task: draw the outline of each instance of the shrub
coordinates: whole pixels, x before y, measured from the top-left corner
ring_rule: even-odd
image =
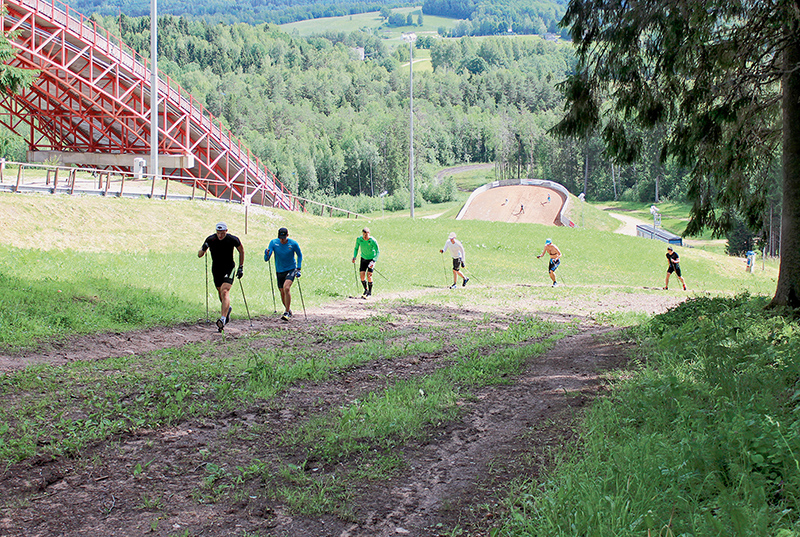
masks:
[[[458,191],[454,177],[448,175],[439,181],[433,180],[422,184],[420,188],[420,192],[426,202],[433,203],[442,203],[456,200]]]

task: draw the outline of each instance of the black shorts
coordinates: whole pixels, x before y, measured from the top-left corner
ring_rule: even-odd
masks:
[[[465,266],[461,258],[454,258],[453,261],[453,269],[454,271],[458,271],[463,267]]]
[[[279,287],[283,287],[286,280],[294,281],[297,269],[293,269],[289,271],[281,272],[276,273],[277,281]]]
[[[673,272],[679,277],[681,277],[682,276],[681,271],[679,264],[670,264],[667,270],[667,273],[670,274]]]
[[[232,271],[234,267],[232,267],[224,272],[223,272],[212,269],[212,273],[215,287],[220,288],[224,283],[233,284],[233,276]]]
[[[360,272],[373,272],[373,269],[368,267],[368,265],[374,260],[372,259],[366,259],[362,257],[360,261]]]
[[[557,269],[560,264],[560,260],[556,259],[550,259],[549,266],[549,272],[553,272]]]

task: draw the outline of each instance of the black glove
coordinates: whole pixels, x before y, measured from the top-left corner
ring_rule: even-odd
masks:
[[[295,274],[295,278],[300,278],[301,276],[301,271],[300,269],[296,269]]]
[[[237,278],[241,279],[243,275],[243,266],[239,266],[239,267],[236,274]]]

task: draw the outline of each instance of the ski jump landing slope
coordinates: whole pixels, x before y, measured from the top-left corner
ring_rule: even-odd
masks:
[[[496,181],[484,185],[475,190],[457,216],[456,220],[478,220],[517,223],[535,223],[549,225],[575,227],[566,215],[569,199],[569,193],[562,185],[549,181],[530,179]]]

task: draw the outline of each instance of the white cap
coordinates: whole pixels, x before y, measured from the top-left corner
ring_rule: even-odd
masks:
[[[450,232],[448,236],[448,239],[452,239],[456,238],[456,233],[454,232]]]
[[[227,231],[228,227],[227,227],[226,223],[222,222],[218,222],[220,223],[216,224],[216,231]]]

